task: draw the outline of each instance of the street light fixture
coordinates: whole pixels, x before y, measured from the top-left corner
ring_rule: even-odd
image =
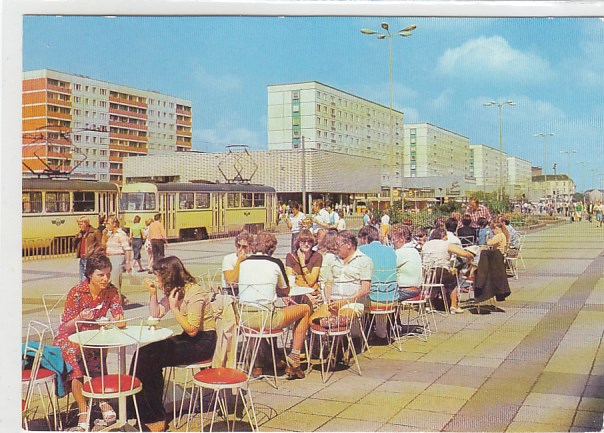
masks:
[[[544,156],[543,173],[545,177],[544,179],[547,180],[546,174],[547,172],[547,137],[550,136],[554,136],[555,134],[550,132],[546,133],[544,132],[540,132],[536,134],[533,135],[536,137],[543,137],[544,141]]]
[[[504,102],[498,103],[494,101],[489,101],[482,104],[485,106],[497,106],[499,110],[499,146],[500,154],[499,159],[500,159],[499,182],[499,191],[498,195],[500,200],[503,200],[504,193],[503,172],[503,153],[502,130],[502,114],[504,105],[514,106],[516,105],[513,101],[509,100]]]
[[[571,162],[570,164],[572,154],[576,154],[577,153],[576,150],[563,150],[559,152],[562,154],[566,154],[567,156],[567,173],[570,180],[571,177],[570,169],[571,165]]]
[[[389,140],[390,154],[389,158],[390,174],[390,207],[393,208],[394,190],[393,184],[394,180],[394,163],[395,157],[393,123],[393,90],[392,67],[392,38],[396,36],[407,37],[412,36],[412,31],[416,29],[416,25],[411,25],[404,28],[395,33],[390,33],[388,22],[381,22],[381,28],[387,32],[385,33],[379,33],[376,31],[369,29],[361,29],[360,32],[366,35],[377,35],[376,38],[381,40],[388,39],[389,51]],[[401,174],[401,186],[403,177],[404,163],[400,172]],[[404,154],[404,149],[401,149],[401,160]]]

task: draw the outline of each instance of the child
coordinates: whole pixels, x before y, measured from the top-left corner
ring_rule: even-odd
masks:
[[[487,244],[487,240],[488,238],[493,236],[493,234],[489,226],[488,227],[488,222],[485,217],[480,217],[477,222],[479,227],[478,232],[478,245],[485,245]]]

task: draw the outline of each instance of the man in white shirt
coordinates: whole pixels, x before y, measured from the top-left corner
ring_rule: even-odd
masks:
[[[235,236],[235,242],[236,252],[230,254],[224,257],[222,263],[222,287],[224,292],[228,294],[238,294],[238,284],[240,264],[249,254],[253,238],[251,234],[244,229]]]
[[[447,233],[447,239],[449,243],[457,245],[461,247],[462,245],[461,241],[457,236],[455,233],[457,229],[458,225],[458,221],[455,218],[451,217],[452,218],[448,218],[445,222],[445,226]]]
[[[324,207],[324,203],[322,199],[318,199],[313,201],[313,213],[314,211],[312,231],[315,235],[320,228],[329,228],[330,219],[328,211]]]
[[[399,225],[395,224],[392,231],[392,238],[397,259],[397,281],[399,289],[399,300],[406,300],[416,297],[420,295],[422,280],[422,267],[421,256],[411,241],[412,235],[410,228],[404,225]]]
[[[288,227],[291,231],[291,241],[290,248],[292,253],[295,253],[295,239],[299,233],[303,226],[303,220],[307,217],[304,213],[300,211],[300,207],[298,203],[294,201],[291,205],[292,213],[291,215],[287,214],[286,219],[286,223]]]
[[[338,214],[333,208],[330,202],[327,202],[325,206],[326,209],[329,215],[329,227],[327,228],[337,228],[340,218]]]

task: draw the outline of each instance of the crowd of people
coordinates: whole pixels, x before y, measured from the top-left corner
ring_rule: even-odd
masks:
[[[506,215],[495,217],[473,197],[464,214],[456,213],[447,218],[437,218],[432,227],[413,227],[411,220],[391,224],[389,213],[385,211],[379,223],[371,217],[356,234],[346,228],[343,215],[321,200],[314,200],[312,216],[303,214],[298,203],[291,203],[291,213],[285,220],[291,232],[290,247],[284,261],[274,256],[278,240],[273,233],[263,231],[254,235],[244,230],[234,237],[234,251],[222,258],[221,283],[223,292],[235,296],[240,306],[241,320],[255,329],[281,329],[292,326],[292,346],[284,359],[278,359],[276,363],[291,379],[304,379],[305,373],[301,366],[301,356],[310,326],[324,318],[338,315],[346,306],[359,305],[367,312],[375,304],[405,301],[427,295],[433,308],[447,305],[451,314],[464,313],[458,302],[460,288],[451,264],[452,255],[466,261],[471,269],[476,267],[477,247],[498,249],[502,254],[511,254],[519,248],[520,237]],[[164,367],[191,363],[210,357],[216,345],[216,327],[210,306],[214,292],[211,287],[199,284],[177,256],[164,257],[166,238],[160,216],[142,225],[137,217],[128,235],[120,228],[117,218],[110,217],[95,230],[87,218],[80,218],[76,241],[81,281],[68,292],[59,330],[55,343],[72,369],[67,379],[79,410],[78,423],[70,431],[89,431],[89,406],[82,394],[82,355],[78,346],[67,338],[76,331],[76,322],[94,320],[110,314],[117,322],[124,319],[123,305],[128,301],[121,293],[121,273],[136,264],[139,272],[151,272],[155,276],[144,279],[149,295],[149,314],[159,318],[171,311],[182,331],[180,335],[142,347],[136,374],[144,386],[137,401],[141,422],[151,431],[165,431],[166,421],[162,399]],[[362,330],[375,343],[387,341],[389,330],[385,315],[375,321],[375,329],[352,328],[352,340],[359,351],[363,349]],[[421,294],[426,267],[435,271],[445,290]],[[116,420],[116,414],[108,401],[99,403],[102,418],[95,423],[107,425]],[[251,374],[259,375],[271,360],[266,349],[262,347]],[[149,243],[149,258],[147,268],[143,268],[140,251]],[[289,292],[295,287],[307,288],[306,294],[293,296]],[[134,400],[128,400],[128,411],[134,415]],[[97,365],[105,361],[88,354]]]

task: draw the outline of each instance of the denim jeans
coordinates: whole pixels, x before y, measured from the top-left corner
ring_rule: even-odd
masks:
[[[79,267],[79,277],[80,281],[83,281],[85,279],[85,275],[84,275],[86,267],[87,259],[88,258],[80,258]]]

